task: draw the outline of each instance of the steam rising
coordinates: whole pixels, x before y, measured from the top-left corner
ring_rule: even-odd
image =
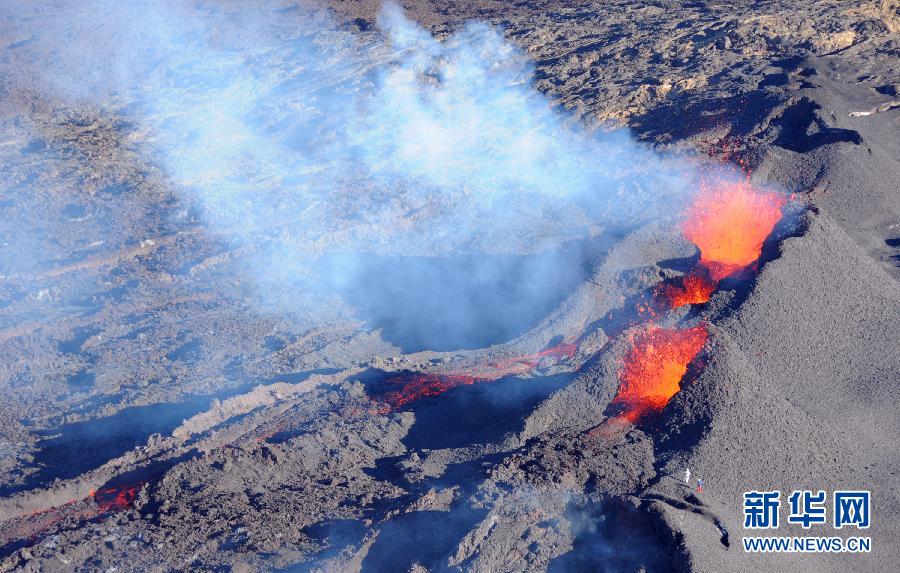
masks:
[[[65,2],[54,10],[57,21],[29,21],[27,3],[16,6],[41,49],[56,54],[33,71],[46,98],[124,116],[139,126],[138,148],[147,159],[163,167],[174,185],[200,206],[207,230],[232,246],[246,246],[240,268],[257,279],[260,302],[287,311],[336,292],[351,311],[378,327],[401,320],[392,341],[407,349],[478,346],[519,335],[572,288],[571,269],[582,269],[594,255],[591,237],[617,226],[666,213],[695,181],[691,167],[681,159],[665,158],[634,142],[624,131],[587,130],[531,85],[533,67],[526,54],[505,40],[501,30],[473,21],[441,41],[407,18],[396,4],[385,3],[374,32],[353,32],[336,25],[322,9],[286,5],[268,14],[236,4],[212,5],[175,1],[148,4],[99,1]],[[504,257],[509,264],[470,264],[456,270],[433,265],[434,257],[485,255]]]

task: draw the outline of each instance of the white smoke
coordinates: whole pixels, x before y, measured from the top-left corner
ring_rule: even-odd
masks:
[[[143,126],[142,152],[165,168],[174,185],[201,205],[207,228],[229,243],[254,245],[243,267],[259,281],[261,298],[288,307],[305,293],[335,290],[357,307],[379,308],[373,321],[424,311],[438,315],[428,328],[459,328],[462,337],[481,331],[484,306],[507,301],[504,312],[520,314],[552,304],[572,281],[555,284],[548,277],[565,275],[589,257],[586,239],[604,229],[667,212],[693,184],[693,168],[684,160],[663,157],[632,140],[626,131],[587,131],[532,85],[533,63],[496,28],[474,21],[441,41],[407,18],[395,3],[384,4],[376,32],[356,33],[342,29],[320,9],[285,5],[269,13],[243,4],[208,5],[177,0],[151,4],[96,0],[55,4],[53,21],[30,20],[32,4],[20,4],[22,24],[30,27],[41,48],[57,53],[53,66],[36,70],[49,97],[110,107]],[[480,253],[523,257],[505,265],[486,259],[460,269],[477,291],[507,289],[472,303],[464,285],[447,285],[447,274],[402,257],[371,266],[371,256],[463,256]],[[417,292],[453,303],[396,308],[396,300]],[[570,245],[567,256],[545,256],[565,243]],[[514,329],[496,333],[500,339],[515,334]]]

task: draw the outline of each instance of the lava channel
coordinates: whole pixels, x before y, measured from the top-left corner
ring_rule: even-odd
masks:
[[[402,385],[399,389],[388,393],[383,400],[391,409],[399,409],[410,403],[425,397],[437,396],[451,389],[464,385],[469,385],[479,382],[488,380],[469,375],[459,374],[415,373],[396,378],[392,382]]]
[[[698,267],[676,281],[662,284],[655,291],[656,299],[661,301],[670,308],[677,308],[688,305],[707,303],[717,286],[717,281],[713,281],[705,267]]]
[[[651,325],[634,338],[633,346],[625,356],[624,366],[619,376],[620,386],[612,405],[621,409],[618,416],[634,423],[649,413],[661,411],[679,390],[681,381],[689,364],[704,346],[708,337],[708,331],[704,325],[683,329],[666,329]]]
[[[146,482],[141,481],[133,485],[112,486],[90,491],[87,497],[80,500],[71,500],[59,506],[31,512],[12,519],[3,525],[4,530],[0,530],[0,556],[18,547],[29,546],[38,542],[65,521],[100,521],[112,514],[131,509],[139,491]],[[89,500],[93,501],[94,507],[83,509],[83,504]]]
[[[391,384],[400,386],[397,390],[389,391],[383,399],[386,406],[380,410],[383,414],[391,409],[396,410],[422,398],[437,396],[456,387],[484,382],[491,382],[507,376],[524,374],[536,368],[544,359],[549,358],[556,362],[573,358],[577,351],[577,344],[561,343],[533,354],[519,356],[474,369],[477,374],[459,373],[416,373],[401,375],[390,380]]]

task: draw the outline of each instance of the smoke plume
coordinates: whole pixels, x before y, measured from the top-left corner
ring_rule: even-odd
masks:
[[[533,66],[526,54],[505,39],[501,29],[473,21],[442,40],[408,19],[396,4],[385,3],[374,31],[352,31],[333,22],[325,9],[309,6],[192,3],[178,0],[149,4],[97,0],[68,2],[14,4],[18,20],[45,56],[30,69],[45,99],[128,119],[136,149],[146,161],[161,167],[187,203],[197,204],[207,231],[242,254],[235,270],[255,278],[259,302],[287,313],[326,301],[384,331],[385,337],[405,349],[476,347],[515,338],[549,310],[574,286],[602,247],[595,238],[623,226],[669,213],[697,180],[691,164],[684,159],[662,156],[633,140],[625,130],[587,129],[532,85]],[[55,13],[52,20],[33,15]]]

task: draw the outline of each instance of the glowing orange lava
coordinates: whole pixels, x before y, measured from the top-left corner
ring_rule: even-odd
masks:
[[[649,412],[661,410],[680,389],[680,382],[685,373],[690,362],[704,346],[708,336],[707,328],[702,325],[685,329],[665,329],[651,325],[634,340],[633,346],[626,355],[624,367],[620,374],[620,388],[612,403],[623,408],[620,416],[632,422],[636,421]]]
[[[760,256],[763,243],[781,217],[781,209],[787,200],[781,195],[756,189],[746,180],[734,182],[718,181],[715,185],[703,184],[682,225],[683,234],[701,250],[700,264],[707,269],[713,281],[718,281],[754,263]]]
[[[134,485],[127,485],[103,488],[95,492],[91,491],[90,495],[98,505],[98,513],[103,513],[119,511],[130,509],[133,505],[139,491],[145,482],[139,482]]]
[[[401,377],[395,381],[402,384],[401,389],[388,393],[385,397],[385,402],[392,408],[397,409],[421,398],[439,395],[453,388],[464,385],[470,385],[482,380],[473,376],[456,374],[416,373]]]
[[[91,489],[87,497],[80,500],[72,499],[59,506],[30,512],[12,518],[0,526],[0,548],[17,540],[27,540],[26,546],[30,546],[42,539],[59,524],[67,520],[83,520],[90,521],[101,520],[114,513],[131,509],[141,488],[146,482],[142,481],[132,485],[110,486],[96,491]],[[91,499],[96,506],[85,509],[84,503]]]
[[[657,297],[666,302],[671,309],[691,304],[702,304],[708,302],[717,285],[716,281],[712,280],[705,268],[701,267],[682,277],[678,282],[660,285],[656,292]]]

